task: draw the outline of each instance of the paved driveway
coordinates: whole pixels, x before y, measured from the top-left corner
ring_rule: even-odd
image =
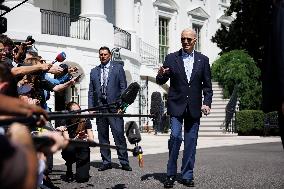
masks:
[[[258,189],[260,188],[267,189],[271,188],[276,189],[284,189],[284,152],[280,142],[265,143],[223,147],[217,147],[198,149],[197,154],[195,170],[195,178],[196,188],[212,189],[245,188],[251,189],[254,188]],[[91,168],[90,173],[91,177],[89,182],[80,184],[74,182],[68,183],[61,181],[65,173],[65,165],[55,165],[51,177],[56,186],[63,188],[94,188],[103,189],[107,188],[118,189],[127,188],[131,189],[142,188],[156,189],[163,188],[163,182],[166,175],[166,166],[168,155],[167,153],[158,153],[160,154],[144,155],[145,166],[143,169],[139,168],[135,157],[130,157],[130,162],[134,170],[131,172],[122,171],[119,167],[118,160],[114,159],[113,169],[98,173],[97,169],[101,164],[97,161],[91,162]],[[176,182],[175,188],[187,188],[178,182]],[[182,162],[180,157],[179,162]]]

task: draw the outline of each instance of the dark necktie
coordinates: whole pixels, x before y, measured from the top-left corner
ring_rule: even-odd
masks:
[[[102,89],[102,96],[105,100],[107,97],[106,91],[107,87],[107,79],[106,66],[103,66],[102,73],[103,75],[102,80],[103,78]]]

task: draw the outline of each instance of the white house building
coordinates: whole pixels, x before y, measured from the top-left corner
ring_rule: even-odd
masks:
[[[227,25],[232,21],[232,17],[228,17],[224,15],[224,10],[229,6],[230,0],[31,0],[18,7],[4,16],[8,19],[8,29],[6,34],[15,41],[24,40],[31,34],[36,41],[35,46],[38,50],[40,55],[46,59],[52,61],[60,51],[64,51],[67,56],[66,60],[67,64],[77,65],[84,76],[81,82],[74,87],[70,88],[60,95],[53,95],[49,102],[50,107],[54,110],[58,106],[63,105],[64,101],[74,100],[79,102],[84,110],[88,106],[88,94],[89,76],[91,69],[100,64],[98,53],[98,49],[102,46],[107,46],[111,49],[119,46],[121,57],[124,63],[128,84],[137,81],[141,86],[141,92],[134,103],[127,110],[128,113],[149,113],[150,101],[152,92],[157,91],[161,92],[165,100],[167,96],[167,85],[159,86],[155,83],[155,78],[157,69],[162,63],[166,55],[171,52],[177,51],[181,48],[180,39],[180,34],[183,29],[189,27],[194,29],[197,33],[198,37],[196,49],[209,57],[211,63],[217,58],[220,51],[215,44],[210,41],[212,37],[221,24]],[[22,0],[6,0],[3,4],[11,8],[22,2]],[[147,119],[140,121],[142,125],[146,123]]]

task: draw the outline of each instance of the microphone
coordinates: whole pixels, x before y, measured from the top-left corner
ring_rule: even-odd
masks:
[[[138,93],[140,89],[140,85],[136,82],[132,83],[131,83],[121,95],[120,100],[121,98],[121,104],[119,108],[123,113],[125,112],[126,108],[134,102]]]
[[[126,135],[128,140],[130,144],[136,144],[140,142],[141,140],[141,135],[138,127],[135,121],[130,121],[125,124]]]
[[[11,9],[8,7],[4,5],[0,4],[0,10],[5,10],[3,11],[9,12]]]
[[[161,130],[160,129],[159,124],[160,126],[161,117],[164,109],[162,100],[161,93],[159,92],[153,92],[151,96],[151,101],[150,114],[154,115],[156,117],[153,120],[153,126],[155,129],[155,133],[156,133]]]
[[[160,116],[162,111],[161,109],[164,107],[162,107],[163,105],[161,94],[160,92],[153,92],[151,96],[151,101],[150,114],[152,114],[156,116]]]
[[[52,63],[53,64],[57,62],[62,62],[66,59],[66,55],[65,52],[62,52],[58,54],[55,59]]]
[[[141,135],[138,127],[135,121],[130,121],[125,124],[126,131],[126,135],[128,140],[130,144],[134,144],[135,146],[133,150],[133,156],[138,158],[139,167],[143,167],[144,165],[143,155],[143,151],[141,146],[138,146],[138,144],[141,140]]]

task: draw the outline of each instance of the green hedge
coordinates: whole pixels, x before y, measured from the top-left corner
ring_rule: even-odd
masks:
[[[262,136],[264,135],[269,136],[279,136],[280,132],[279,133],[279,128],[275,128],[275,125],[279,124],[278,123],[277,112],[271,112],[266,114],[259,110],[244,110],[236,113],[236,124],[238,135],[247,136],[247,135]],[[265,128],[265,121],[270,123],[273,127],[269,127]]]
[[[263,135],[264,125],[264,118],[265,114],[262,111],[258,110],[244,110],[236,113],[236,123],[238,135],[254,135],[258,136]]]

